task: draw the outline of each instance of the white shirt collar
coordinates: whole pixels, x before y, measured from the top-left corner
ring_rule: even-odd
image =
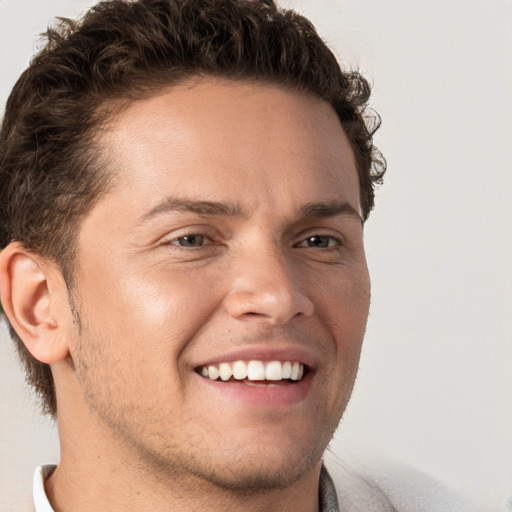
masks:
[[[40,465],[36,470],[34,475],[33,484],[33,498],[36,512],[54,512],[54,511],[49,502],[45,492],[44,484],[44,480],[48,473],[56,466],[48,465]]]

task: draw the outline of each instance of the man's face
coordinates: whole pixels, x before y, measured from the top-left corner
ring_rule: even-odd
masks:
[[[109,156],[116,184],[84,220],[79,237],[78,275],[74,295],[83,328],[75,332],[70,349],[85,402],[108,433],[121,441],[126,456],[146,460],[177,474],[191,474],[232,489],[289,485],[317,464],[347,404],[355,377],[368,312],[370,291],[359,214],[359,188],[353,153],[331,106],[314,98],[269,85],[210,80],[169,89],[151,98],[133,103],[100,138],[100,149]],[[298,382],[290,378],[289,364],[304,375]]]

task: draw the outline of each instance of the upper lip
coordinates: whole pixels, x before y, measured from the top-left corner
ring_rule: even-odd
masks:
[[[248,361],[252,360],[269,361],[285,361],[298,362],[306,365],[310,368],[316,367],[316,357],[311,351],[300,347],[281,347],[281,348],[265,346],[252,346],[235,350],[218,355],[212,357],[201,361],[196,364],[193,364],[193,368],[197,368],[212,365],[217,365],[223,362]]]

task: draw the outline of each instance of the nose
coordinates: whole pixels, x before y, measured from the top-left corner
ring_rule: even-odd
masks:
[[[308,317],[312,315],[314,310],[314,303],[301,287],[297,279],[292,276],[299,274],[296,269],[291,269],[285,257],[278,248],[274,247],[262,253],[261,249],[256,253],[251,251],[243,263],[238,264],[231,269],[234,273],[231,289],[225,300],[225,307],[231,316],[238,319],[243,319],[251,317],[264,320],[273,325],[281,325],[285,324],[295,317]]]

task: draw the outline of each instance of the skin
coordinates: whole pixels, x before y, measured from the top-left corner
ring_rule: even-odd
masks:
[[[212,79],[172,88],[130,105],[99,138],[99,151],[109,156],[116,183],[84,219],[79,232],[77,271],[72,297],[76,312],[63,300],[65,285],[52,265],[13,248],[10,266],[4,260],[3,275],[19,275],[15,261],[31,258],[46,277],[46,307],[37,302],[39,323],[45,324],[47,344],[27,342],[33,353],[51,363],[56,385],[63,460],[47,483],[47,492],[56,511],[117,510],[318,510],[318,479],[324,451],[347,405],[356,375],[369,306],[370,286],[364,251],[358,180],[352,151],[332,108],[318,99],[271,85],[240,83]],[[250,404],[244,396],[225,394],[194,371],[199,364],[225,358],[237,350],[273,356],[275,350],[304,355],[311,369],[306,394],[291,403]],[[215,202],[215,208],[200,206],[197,201]]]

